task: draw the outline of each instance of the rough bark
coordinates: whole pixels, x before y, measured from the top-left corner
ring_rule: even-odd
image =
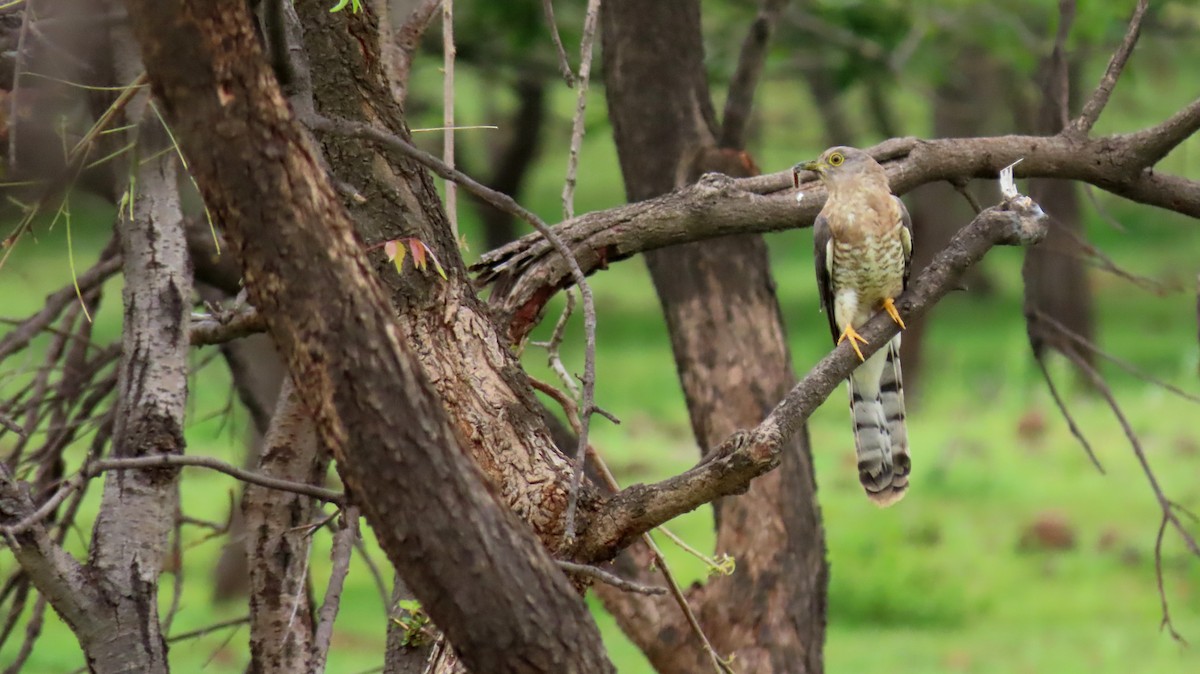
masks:
[[[242,503],[245,557],[249,573],[250,605],[250,672],[258,674],[276,673],[283,674],[309,671],[314,632],[314,610],[310,596],[307,571],[311,532],[307,529],[320,513],[319,504],[309,497],[247,484]],[[303,406],[289,378],[285,378],[277,407],[258,462],[257,472],[272,477],[308,484],[322,484],[328,467],[328,453],[319,443],[308,412]]]
[[[405,341],[346,211],[341,207],[312,146],[292,117],[261,50],[247,8],[211,0],[130,0],[127,4],[153,87],[191,164],[207,205],[225,226],[234,254],[241,260],[247,289],[286,361],[323,441],[333,449],[344,479],[391,560],[471,669],[494,672],[611,672],[596,629],[579,597],[529,531],[491,493],[451,424],[451,410],[420,367],[412,343]],[[436,199],[419,173],[402,177],[419,185],[421,197],[393,216],[436,207]],[[375,30],[362,34],[369,43]],[[433,294],[439,286],[420,289]]]
[[[370,258],[400,316],[401,338],[416,350],[425,373],[433,383],[455,425],[456,433],[505,501],[519,516],[528,521],[545,545],[553,550],[561,544],[571,465],[553,444],[520,364],[498,332],[488,309],[477,297],[428,173],[413,161],[391,153],[382,153],[368,142],[326,134],[319,139],[332,174],[341,183],[352,187],[365,201],[351,196],[344,199],[360,236],[368,248],[396,238],[416,237],[431,248],[448,275],[447,279],[407,267],[401,275],[379,252]],[[373,123],[404,138],[410,137],[400,108],[391,97],[379,54],[373,17],[367,13],[330,13],[318,2],[300,2],[296,5],[304,28],[304,44],[310,61],[323,66],[313,71],[312,88],[317,112],[323,116]],[[580,503],[583,523],[596,504],[588,489]]]
[[[137,126],[130,132],[138,144],[129,164],[120,164],[129,174],[129,197],[133,206],[120,209],[118,224],[124,263],[124,331],[111,455],[118,458],[182,453],[190,338],[187,330],[192,292],[192,281],[178,192],[177,157],[161,151],[170,144],[145,92],[127,109]],[[157,585],[178,507],[177,471],[168,469],[117,471],[107,475],[88,562],[109,611],[110,626],[90,642],[80,638],[90,669],[99,672],[168,672],[167,647],[159,627]],[[142,70],[127,28],[113,31],[117,80],[128,83]]]
[[[800,431],[787,440],[780,469],[754,482],[746,494],[717,502],[718,551],[735,555],[739,562],[733,576],[717,578],[690,593],[689,599],[713,645],[724,656],[733,656],[741,669],[757,672],[821,672],[827,566],[806,434]],[[736,430],[756,425],[795,382],[764,241],[757,235],[739,235],[648,252],[647,262],[664,311],[695,435],[703,452],[715,447]],[[610,0],[603,5],[603,40],[607,98],[628,198],[634,202],[663,194],[710,171],[749,176],[756,170],[739,148],[719,149],[703,61],[699,3],[689,0],[646,3]],[[596,592],[660,673],[703,671],[711,663],[669,598],[650,598],[603,587]],[[745,128],[745,110],[730,124]],[[723,134],[737,143],[745,136],[739,132]]]

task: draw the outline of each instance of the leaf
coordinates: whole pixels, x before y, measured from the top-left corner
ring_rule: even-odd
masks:
[[[398,274],[403,272],[402,266],[407,250],[401,240],[391,240],[384,243],[384,250],[388,260],[393,262]]]
[[[414,267],[420,270],[424,270],[426,266],[426,253],[428,249],[422,242],[415,238],[409,239],[413,260]]]
[[[436,271],[444,280],[449,280],[442,266],[431,248],[430,248],[422,242],[414,239],[433,261]]]

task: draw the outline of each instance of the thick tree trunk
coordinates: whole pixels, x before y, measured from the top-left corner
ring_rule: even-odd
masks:
[[[820,672],[822,667],[827,569],[806,433],[798,433],[786,451],[780,469],[755,481],[746,495],[719,502],[718,550],[738,557],[737,571],[693,591],[689,599],[719,653],[736,656],[739,670],[758,672]],[[664,308],[697,442],[705,451],[715,447],[734,430],[756,425],[794,382],[764,242],[757,236],[742,235],[649,252],[647,262]],[[603,5],[602,24],[607,96],[628,198],[637,201],[664,193],[708,170],[743,175],[753,168],[740,152],[715,148],[715,125],[703,63],[699,4],[691,0],[664,0],[652,3],[610,0]],[[659,672],[698,672],[711,665],[670,603],[598,588],[598,593]]]
[[[433,250],[449,277],[415,271],[408,262],[402,275],[380,254],[372,261],[402,319],[399,324],[403,339],[419,352],[421,366],[435,386],[462,442],[511,508],[530,523],[544,544],[552,550],[561,545],[571,467],[555,446],[541,418],[541,408],[515,355],[496,331],[489,309],[478,299],[427,172],[409,159],[386,153],[365,141],[324,135],[319,139],[332,174],[343,184],[353,186],[366,200],[344,199],[360,236],[368,246],[403,237],[416,237]],[[332,13],[316,0],[297,3],[309,60],[322,66],[313,70],[312,89],[316,110],[325,116],[369,122],[403,137],[409,136],[400,107],[393,101],[378,51],[377,33],[371,14]],[[584,524],[595,503],[589,496],[581,504]]]
[[[265,59],[246,7],[212,0],[128,0],[129,13],[151,81],[214,217],[225,224],[233,252],[242,261],[246,285],[287,363],[324,442],[333,449],[348,489],[371,523],[385,552],[472,669],[493,672],[611,672],[596,628],[579,597],[534,537],[487,489],[483,476],[460,444],[446,406],[419,365],[414,347],[437,350],[438,344],[408,342],[402,335],[382,288],[318,160],[319,155],[293,119]],[[400,180],[417,186],[418,198],[399,213],[437,211],[437,201],[426,173],[413,172]]]

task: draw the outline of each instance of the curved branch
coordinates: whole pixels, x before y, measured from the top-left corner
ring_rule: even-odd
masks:
[[[1148,0],[1139,0],[1131,18],[1126,34],[1121,44],[1113,55],[1099,84],[1085,105],[1080,115],[1070,126],[1070,132],[1080,136],[1085,135],[1090,131],[1109,100],[1110,95],[1128,60],[1139,37],[1142,20],[1148,7]]]
[[[744,492],[752,479],[778,466],[782,445],[849,374],[860,363],[849,346],[835,348],[810,371],[754,430],[735,433],[691,470],[653,485],[634,485],[613,496],[586,531],[574,558],[594,562],[609,559],[641,534],[719,497]],[[993,245],[1032,245],[1045,237],[1047,219],[1040,207],[1024,196],[985,210],[959,232],[896,303],[905,318],[923,313],[956,286],[964,271],[979,261]],[[888,342],[897,332],[897,325],[881,313],[860,330],[869,343],[863,351],[869,355]]]
[[[927,140],[912,138],[894,138],[867,150],[885,166],[893,192],[902,195],[926,183],[995,177],[1000,169],[1022,158],[1017,177],[1050,177],[1083,181],[1132,200],[1200,218],[1200,182],[1150,170],[1156,161],[1200,128],[1200,103],[1199,99],[1157,126],[1133,133],[1085,140],[1068,136],[1009,136]],[[662,247],[740,233],[758,233],[810,226],[824,200],[824,189],[815,183],[803,183],[804,197],[797,205],[790,170],[737,180],[710,173],[698,183],[654,199],[591,213],[556,224],[554,230],[572,251],[584,273],[591,273],[614,261]],[[541,235],[529,235],[485,255],[472,268],[480,284],[495,284],[490,303],[508,327],[510,339],[522,339],[538,320],[542,308],[556,290],[570,286],[569,269]]]

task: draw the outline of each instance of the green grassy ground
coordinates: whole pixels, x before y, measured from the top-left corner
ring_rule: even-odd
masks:
[[[841,391],[812,417],[811,430],[832,571],[827,659],[830,672],[1055,672],[1180,674],[1200,671],[1200,656],[1162,633],[1152,557],[1159,512],[1127,442],[1102,400],[1067,384],[1071,405],[1108,472],[1098,475],[1064,427],[1030,360],[1020,315],[1019,250],[995,250],[985,263],[998,289],[987,301],[957,295],[940,304],[928,338],[929,360],[924,396],[912,403],[909,419],[915,466],[911,495],[894,509],[879,511],[863,498],[854,475],[849,423]],[[632,259],[593,277],[599,315],[598,402],[624,420],[620,428],[599,420],[593,436],[625,484],[662,478],[692,465],[696,455],[656,299],[641,261]],[[1121,263],[1148,276],[1178,281],[1186,291],[1159,299],[1100,272],[1093,273],[1101,345],[1166,380],[1196,392],[1198,366],[1194,288],[1200,236],[1194,221],[1100,197],[1127,229],[1123,233],[1093,217],[1089,236]],[[1110,367],[1104,368],[1169,496],[1200,512],[1200,435],[1195,428],[1198,408]],[[768,237],[797,372],[805,372],[828,348],[828,335],[815,304],[808,232],[788,232]],[[385,630],[385,607],[361,561],[356,560],[344,595],[328,671],[357,673],[379,666]],[[219,361],[196,371],[189,412],[188,451],[239,461],[246,416],[230,406],[229,384]],[[0,274],[3,316],[23,316],[40,306],[44,294],[70,280],[62,226],[22,245]],[[169,633],[176,635],[245,614],[244,605],[213,606],[209,578],[221,546],[199,530],[187,530],[182,609]],[[615,205],[624,199],[598,96],[588,114],[593,123],[578,200],[579,211]],[[1200,640],[1200,564],[1169,534],[1163,551],[1166,588],[1176,626],[1191,641]],[[237,672],[245,666],[246,631],[243,626],[172,644],[171,659],[176,672]],[[222,475],[189,468],[182,483],[183,509],[193,517],[224,521],[236,484]],[[82,663],[75,639],[52,615],[26,672],[70,672]],[[555,221],[562,166],[550,160],[537,172],[528,202]],[[1021,546],[1024,531],[1039,520],[1057,522],[1075,538],[1071,549],[1050,552]],[[651,671],[606,615],[596,613],[622,674]],[[809,133],[761,154],[765,170],[777,170],[820,150]],[[713,534],[706,509],[670,525],[698,548],[711,549]],[[98,317],[98,338],[114,338],[120,329],[119,287],[113,283]],[[328,536],[321,532],[315,537],[312,568],[319,595],[328,572]],[[76,231],[77,262],[91,263],[104,233]],[[702,579],[702,564],[665,544],[685,582]],[[81,556],[100,490],[93,488],[81,530],[67,539]],[[573,325],[565,355],[570,363],[580,363],[579,324]],[[1196,174],[1187,152],[1170,159],[1172,171]],[[541,373],[540,354],[532,350],[525,356],[531,370]],[[165,575],[163,606],[170,604],[172,574]],[[0,665],[15,656],[13,641],[0,652]],[[0,552],[0,573],[12,569],[11,556]],[[0,394],[10,393],[15,379],[2,378]],[[1067,368],[1056,362],[1055,374],[1069,382]],[[198,366],[213,353],[207,348],[194,356]]]

